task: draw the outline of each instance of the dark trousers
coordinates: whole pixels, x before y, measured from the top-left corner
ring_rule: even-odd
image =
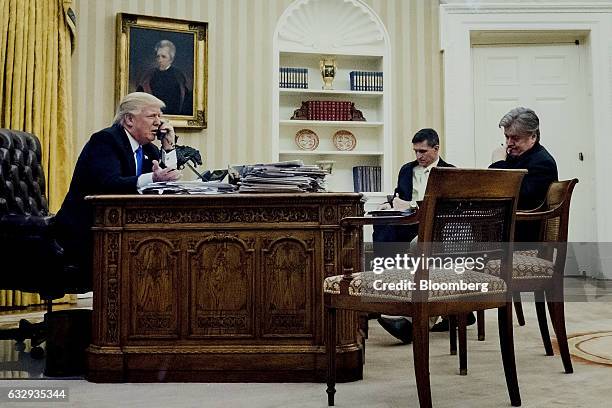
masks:
[[[373,230],[373,249],[375,257],[395,257],[396,254],[401,253],[405,253],[409,248],[409,244],[418,234],[418,224],[416,225],[403,225],[399,226],[391,225],[374,225]]]
[[[63,277],[69,284],[76,288],[91,288],[93,279],[92,271],[93,257],[93,242],[92,235],[89,228],[69,228],[56,224],[55,228],[58,244],[63,248],[64,254],[64,262],[68,267],[64,269],[66,276]]]

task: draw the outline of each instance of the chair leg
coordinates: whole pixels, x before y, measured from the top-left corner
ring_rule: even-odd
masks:
[[[512,305],[509,301],[505,306],[498,309],[498,322],[500,345],[504,370],[508,391],[512,406],[521,406],[521,401],[517,375],[514,348],[512,318]]]
[[[554,331],[556,336],[558,345],[565,371],[565,373],[573,373],[573,368],[569,351],[565,324],[564,309],[564,303],[560,302],[548,301],[549,314],[550,313]],[[555,296],[550,296],[547,292],[545,297],[555,299]]]
[[[477,318],[477,325],[478,341],[484,341],[485,339],[485,310],[478,310],[476,314]]]
[[[456,355],[457,353],[457,317],[454,315],[449,315],[448,317],[449,331],[450,353],[450,355]]]
[[[427,316],[413,316],[413,344],[414,366],[416,381],[418,395],[421,408],[431,408],[432,406],[430,381],[429,370],[429,320]]]
[[[459,354],[459,360],[460,364],[459,371],[460,375],[467,375],[467,314],[460,314],[458,316],[458,320]]]
[[[334,406],[335,389],[336,379],[336,334],[336,318],[337,310],[334,308],[327,308],[327,322],[326,339],[327,361],[327,386],[328,406]]]
[[[543,291],[539,290],[534,292],[535,300],[535,305],[538,322],[542,340],[546,355],[549,356],[553,356],[554,354],[549,333],[548,324],[546,313],[545,298]]]
[[[525,321],[524,316],[522,305],[521,296],[520,292],[514,292],[513,294],[514,306],[516,312],[517,320],[519,326],[523,326],[525,325]]]

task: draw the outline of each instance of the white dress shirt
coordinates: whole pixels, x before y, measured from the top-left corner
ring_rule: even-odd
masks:
[[[162,157],[161,161],[166,164],[167,167],[176,168],[177,166],[177,161],[176,150],[174,150],[167,152],[161,148],[162,153]],[[141,174],[138,178],[137,187],[140,188],[148,184],[153,182],[153,172]],[[136,169],[137,167],[136,151],[140,145],[132,136],[126,129],[124,129],[128,137],[133,153],[134,161]],[[143,151],[143,159],[148,158]]]
[[[412,201],[419,201],[423,200],[429,176],[432,168],[437,166],[439,161],[439,156],[433,163],[426,167],[423,167],[419,165],[413,168],[413,182],[412,197]]]

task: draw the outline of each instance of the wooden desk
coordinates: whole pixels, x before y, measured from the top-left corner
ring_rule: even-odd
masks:
[[[88,380],[96,382],[152,382],[175,381],[227,382],[283,382],[300,381],[323,382],[326,375],[322,281],[325,276],[341,274],[341,236],[338,224],[341,218],[363,214],[361,195],[350,193],[319,193],[315,194],[247,194],[200,196],[97,196],[91,198],[95,208],[94,243],[94,286],[93,339],[88,351]],[[362,378],[362,356],[355,313],[347,312],[340,317],[338,369],[342,379],[348,382]],[[358,270],[361,248],[354,255],[354,266]]]

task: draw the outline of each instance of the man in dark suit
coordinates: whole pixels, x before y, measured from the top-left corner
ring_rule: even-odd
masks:
[[[378,209],[388,209],[392,208],[403,209],[409,208],[415,202],[423,199],[429,173],[432,167],[455,167],[445,162],[439,155],[439,136],[434,129],[425,128],[418,131],[412,139],[413,149],[417,159],[403,165],[399,171],[397,187],[395,188],[393,201],[382,204]],[[389,226],[379,225],[374,227],[373,238],[374,250],[378,257],[389,252],[385,250],[386,243],[399,242],[410,242],[418,235],[418,225],[398,226]]]
[[[434,167],[455,167],[440,158],[439,153],[439,136],[434,129],[425,128],[418,131],[412,139],[413,148],[416,156],[416,160],[403,165],[398,176],[398,183],[394,193],[393,201],[381,205],[380,209],[406,209],[412,207],[415,202],[423,199],[430,171]],[[393,245],[399,243],[411,242],[418,234],[418,225],[397,226],[389,225],[374,225],[373,237],[374,253],[376,257],[393,257],[399,252],[405,250],[405,245]],[[406,344],[412,342],[412,326],[411,321],[404,317],[381,316],[378,321],[385,330]]]
[[[166,134],[161,144],[166,156],[166,163],[176,162],[176,154],[173,150],[175,137],[174,130],[170,123],[161,118],[164,103],[153,95],[141,92],[135,92],[125,96],[120,103],[112,126],[93,134],[83,149],[78,159],[69,190],[55,219],[60,245],[64,248],[66,256],[80,266],[87,270],[91,264],[92,246],[90,229],[93,224],[92,205],[83,199],[88,195],[105,194],[137,194],[137,188],[152,182],[177,180],[180,176],[175,165],[162,168],[159,162],[161,157],[160,150],[150,142],[155,140],[158,129]]]
[[[540,143],[539,118],[532,109],[521,107],[516,107],[503,116],[498,126],[504,129],[506,144],[495,150],[492,155],[493,163],[488,167],[502,169],[526,169],[527,173],[524,177],[521,185],[517,209],[526,210],[536,208],[544,201],[549,187],[552,182],[558,180],[558,172],[556,162],[550,154]],[[515,225],[515,241],[528,242],[538,239],[533,236],[533,231],[540,230],[531,223],[520,222]]]
[[[522,107],[517,107],[504,115],[500,121],[499,127],[504,128],[506,144],[495,150],[492,155],[493,163],[488,167],[502,169],[525,169],[529,172],[524,176],[521,186],[517,208],[523,210],[537,208],[544,200],[551,182],[558,180],[558,174],[555,160],[540,143],[539,119],[533,110]],[[529,222],[521,222],[515,224],[515,241],[526,242],[535,242],[539,238],[532,234],[539,232],[539,225]],[[447,331],[449,326],[448,320],[445,318],[433,327],[431,331]],[[473,315],[468,315],[468,323],[474,321]]]
[[[161,40],[155,45],[156,61],[155,66],[146,72],[136,90],[146,92],[154,95],[164,101],[166,105],[163,110],[165,114],[180,115],[192,115],[193,108],[192,103],[192,93],[187,86],[187,78],[174,64],[176,53],[176,46],[170,40]]]

